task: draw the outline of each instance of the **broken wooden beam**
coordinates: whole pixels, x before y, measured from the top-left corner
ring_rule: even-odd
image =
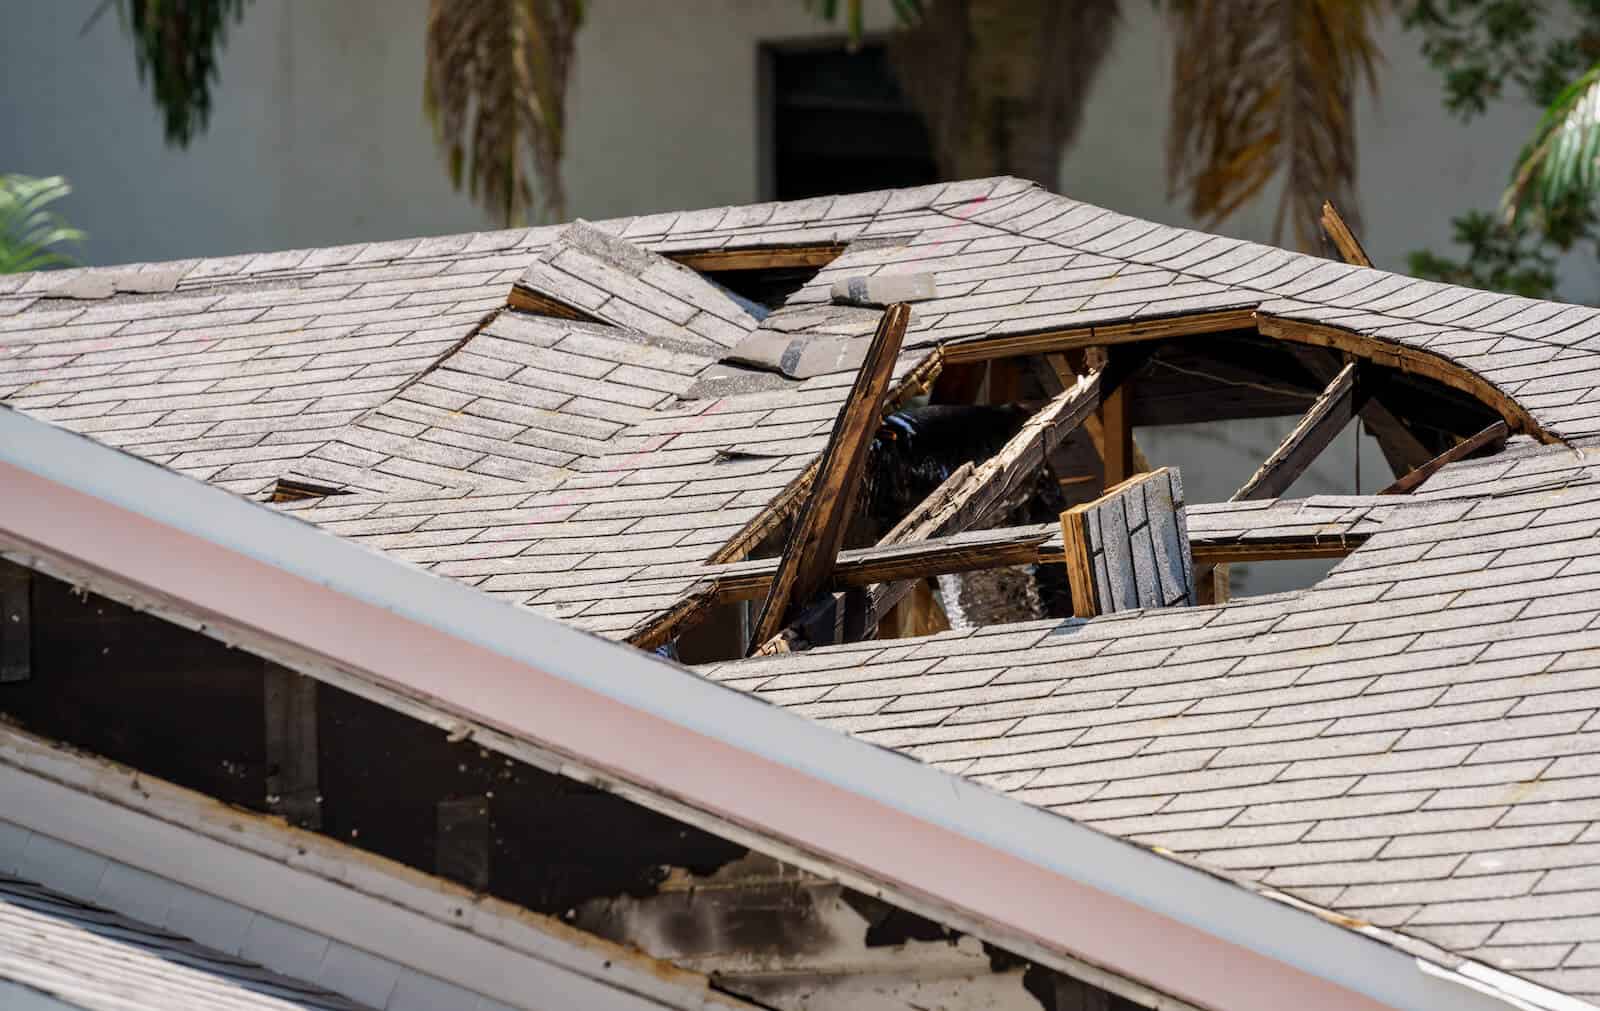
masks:
[[[1360,410],[1360,416],[1379,445],[1394,475],[1403,474],[1429,460],[1434,454],[1403,422],[1384,406],[1380,396],[1368,397]],[[1294,348],[1297,359],[1316,382],[1326,385],[1344,365],[1343,358],[1336,352],[1328,349],[1296,344]]]
[[[1325,232],[1338,250],[1342,258],[1349,264],[1372,268],[1372,263],[1361,244],[1331,201],[1325,200],[1322,207],[1321,224]]]
[[[1084,618],[1136,609],[1191,605],[1195,603],[1194,574],[1184,514],[1181,479],[1175,469],[1164,468],[1120,482],[1094,502],[1075,506],[1061,515],[1063,552],[1075,615]]]
[[[1509,428],[1503,420],[1499,420],[1423,464],[1410,471],[1378,494],[1385,495],[1398,495],[1409,494],[1439,470],[1448,464],[1468,457],[1487,448],[1497,448],[1504,444],[1509,435]]]
[[[844,537],[852,507],[857,496],[870,445],[880,423],[892,373],[910,316],[910,306],[899,302],[885,311],[851,390],[837,418],[814,481],[786,545],[772,585],[753,630],[752,644],[761,644],[778,634],[795,612],[825,590]]]
[[[1230,309],[1124,323],[1091,326],[1010,337],[971,340],[942,346],[949,363],[966,363],[1111,345],[1145,342],[1173,337],[1188,336],[1254,328],[1255,312],[1250,309]]]
[[[845,243],[817,243],[776,247],[751,247],[677,251],[663,254],[668,258],[694,270],[708,272],[823,267],[830,263],[844,251]]]
[[[1306,413],[1269,457],[1232,497],[1229,501],[1245,501],[1280,497],[1354,418],[1362,395],[1357,380],[1359,365],[1353,361],[1345,365],[1328,384]]]

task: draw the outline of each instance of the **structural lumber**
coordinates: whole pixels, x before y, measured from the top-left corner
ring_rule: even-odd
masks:
[[[1081,349],[1099,346],[1144,342],[1168,338],[1254,328],[1255,312],[1249,309],[1234,309],[1139,321],[1076,328],[994,339],[979,339],[943,346],[947,361],[951,363],[979,362],[994,359]]]
[[[1506,421],[1511,431],[1525,433],[1548,445],[1561,441],[1547,431],[1515,400],[1479,374],[1436,352],[1362,335],[1330,325],[1286,318],[1257,312],[1256,325],[1260,333],[1278,339],[1343,351],[1373,364],[1424,377],[1466,393],[1496,412]]]
[[[1021,564],[1063,564],[1065,547],[1059,523],[983,529],[917,541],[886,543],[840,553],[829,586],[836,592],[891,581],[912,581],[935,576]],[[1261,504],[1208,504],[1187,510],[1190,554],[1198,564],[1349,556],[1379,528],[1377,524],[1348,519],[1304,521],[1296,516],[1308,504],[1301,500],[1280,500],[1264,508]],[[778,564],[776,558],[740,562],[707,571],[707,581],[684,599],[720,604],[765,597]],[[1339,511],[1349,513],[1356,509],[1343,498]],[[1382,504],[1374,497],[1366,500],[1370,507]]]
[[[964,531],[977,523],[999,503],[1011,497],[1023,481],[1041,467],[1050,451],[1078,427],[1101,402],[1109,369],[1085,378],[1037,411],[996,455],[975,468],[958,488],[948,481],[928,497],[941,499],[935,507],[913,510],[923,516],[914,528],[902,523],[895,528],[902,541],[913,542]],[[829,598],[815,604],[779,633],[759,638],[759,653],[785,652],[806,641],[803,629],[841,617],[839,600]],[[907,592],[909,584],[901,581],[874,586],[860,606],[865,610],[861,617],[862,625],[871,625]]]
[[[840,411],[809,494],[786,544],[773,584],[754,627],[752,643],[762,643],[778,633],[795,610],[825,590],[847,528],[872,439],[880,423],[894,365],[909,320],[910,308],[903,302],[887,307],[850,393]]]
[[[1345,365],[1330,382],[1294,428],[1244,485],[1229,500],[1246,501],[1280,497],[1354,418],[1361,393],[1357,382],[1358,364],[1353,362]]]
[[[697,271],[728,271],[823,267],[839,256],[845,248],[844,243],[819,243],[815,244],[775,247],[750,247],[674,252],[664,254],[670,259]]]
[[[1502,445],[1509,436],[1509,429],[1504,420],[1499,420],[1406,474],[1378,494],[1395,495],[1409,494],[1445,465],[1465,458],[1483,449]]]
[[[1358,364],[1350,361],[1336,374],[1299,422],[1261,466],[1228,501],[1234,502],[1279,498],[1354,417],[1359,408],[1360,392],[1357,387]],[[1228,575],[1225,565],[1204,565],[1194,570],[1200,603],[1224,603],[1228,596]]]
[[[1323,229],[1339,251],[1342,258],[1349,264],[1372,268],[1372,263],[1356,236],[1330,201],[1324,201],[1321,216],[1321,222]]]

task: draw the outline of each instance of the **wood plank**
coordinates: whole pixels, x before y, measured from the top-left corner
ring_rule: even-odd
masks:
[[[781,631],[785,622],[826,587],[842,543],[851,510],[858,495],[869,447],[882,417],[894,365],[909,320],[910,308],[905,302],[888,306],[874,335],[861,368],[835,424],[813,485],[789,538],[770,591],[754,625],[753,643],[763,643]]]
[[[1079,374],[1065,353],[1054,353],[1041,357],[1045,367],[1036,370],[1048,393],[1056,395],[1076,382]],[[1103,464],[1105,459],[1105,428],[1099,416],[1093,413],[1084,420],[1083,428]],[[1130,431],[1128,445],[1134,473],[1143,473],[1152,469],[1147,458]],[[1062,475],[1058,475],[1064,485],[1069,479]],[[1116,482],[1102,481],[1102,488]]]
[[[1409,494],[1439,470],[1448,464],[1468,457],[1487,448],[1497,448],[1504,444],[1510,433],[1509,426],[1502,420],[1494,423],[1409,472],[1379,493],[1383,495],[1396,495]]]
[[[826,266],[845,250],[845,243],[818,243],[777,247],[756,247],[728,248],[694,251],[676,251],[663,254],[668,258],[697,271],[729,271]]]
[[[1184,315],[1166,318],[1056,330],[1011,337],[972,340],[942,346],[947,359],[950,363],[969,363],[994,359],[1083,349],[1102,345],[1136,343],[1180,336],[1187,336],[1253,328],[1255,313],[1247,308]]]
[[[1108,489],[1127,481],[1135,472],[1132,443],[1133,439],[1129,411],[1130,391],[1124,387],[1113,392],[1106,397],[1100,409],[1098,418],[1102,433],[1100,448],[1104,466],[1105,484]]]
[[[1256,323],[1261,333],[1270,337],[1343,351],[1377,365],[1424,377],[1467,394],[1497,413],[1506,421],[1511,431],[1526,434],[1545,444],[1556,444],[1561,441],[1548,432],[1514,399],[1477,373],[1436,352],[1356,334],[1330,325],[1290,319],[1257,312]]]
[[[750,521],[710,558],[713,563],[733,562],[743,558],[794,513],[804,501],[821,463],[819,456],[779,494],[768,507]],[[941,353],[936,350],[910,372],[890,396],[891,405],[896,407],[913,397],[929,391],[941,375],[945,362]]]
[[[980,523],[993,509],[1016,495],[1024,481],[1030,480],[1052,451],[1083,423],[1102,402],[1102,391],[1113,390],[1145,364],[1150,351],[1142,348],[1138,353],[1119,355],[1036,412],[996,455],[974,469],[965,486],[954,491],[915,528],[903,534],[906,541],[916,541],[964,531]],[[837,597],[821,600],[796,618],[778,634],[762,641],[758,654],[803,649],[809,642],[802,627],[826,628],[839,626],[842,601]],[[912,583],[902,580],[872,587],[865,603],[869,627],[908,592]]]
[[[597,322],[596,318],[582,310],[514,283],[507,298],[507,304],[510,308],[536,315],[590,322]]]
[[[1338,211],[1330,201],[1325,200],[1322,207],[1321,224],[1325,232],[1339,251],[1345,262],[1362,267],[1372,267],[1372,263],[1361,244]]]
[[[32,671],[32,572],[26,567],[0,560],[0,683],[25,681],[30,679]]]
[[[266,661],[264,667],[264,707],[267,771],[266,782],[268,810],[283,817],[293,826],[315,829],[321,828],[321,803],[318,766],[317,680]]]
[[[1246,501],[1280,497],[1353,419],[1362,394],[1357,381],[1359,365],[1353,361],[1345,365],[1330,382],[1299,422],[1261,466],[1229,500]]]
[[[1409,428],[1384,406],[1379,396],[1368,398],[1361,407],[1360,416],[1377,441],[1392,471],[1398,475],[1415,468],[1430,459],[1433,454]],[[1301,345],[1296,347],[1296,357],[1317,382],[1326,384],[1335,377],[1342,366],[1342,360],[1338,354],[1327,349]]]
[[[1175,469],[1164,468],[1123,481],[1092,502],[1076,506],[1061,514],[1063,552],[1075,616],[1086,618],[1135,609],[1193,605],[1196,601],[1193,567],[1185,522],[1181,482]]]

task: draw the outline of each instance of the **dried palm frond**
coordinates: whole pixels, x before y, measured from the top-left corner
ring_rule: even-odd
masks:
[[[565,198],[559,170],[564,146],[565,97],[584,5],[582,0],[432,0],[427,29],[424,104],[447,162],[451,180],[511,226],[537,216],[546,220],[565,218]]]
[[[929,128],[940,174],[948,179],[1013,173],[1057,190],[1062,155],[1076,135],[1092,83],[1109,48],[1119,19],[1119,0],[933,0],[917,4],[915,20],[890,40],[890,51],[898,82]]]
[[[1176,37],[1168,155],[1169,186],[1173,194],[1187,194],[1190,212],[1212,226],[1255,197],[1283,170],[1283,187],[1274,225],[1274,241],[1281,242],[1286,219],[1291,220],[1296,244],[1302,249],[1316,249],[1321,203],[1330,199],[1358,229],[1354,97],[1362,79],[1375,90],[1374,65],[1378,54],[1373,34],[1386,5],[1380,0],[1182,0],[1174,5]]]
[[[1508,222],[1513,221],[1522,211],[1531,211],[1549,218],[1558,218],[1575,207],[1585,207],[1600,191],[1600,65],[1596,65],[1562,91],[1544,114],[1534,136],[1520,156],[1512,182],[1501,203]]]

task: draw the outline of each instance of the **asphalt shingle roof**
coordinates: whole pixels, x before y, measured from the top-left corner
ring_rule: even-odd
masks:
[[[1423,362],[1510,406],[1519,436],[1494,457],[1447,466],[1408,498],[1249,503],[1259,514],[1189,503],[1191,535],[1215,540],[1274,533],[1362,542],[1327,578],[1306,591],[1200,607],[988,627],[910,640],[866,642],[708,668],[707,676],[1123,837],[1414,942],[1496,966],[1571,994],[1600,995],[1600,467],[1600,310],[1461,289],[1129,218],[1004,178],[897,191],[630,218],[593,225],[611,239],[552,227],[125,268],[176,279],[174,291],[87,300],[44,296],[87,271],[0,277],[0,400],[234,491],[263,498],[280,478],[335,485],[350,493],[280,506],[331,531],[601,634],[622,638],[692,593],[724,546],[751,529],[820,454],[878,314],[829,304],[829,287],[844,275],[916,269],[937,274],[939,297],[916,304],[896,377],[907,385],[944,349],[1085,327],[1110,339],[1143,322],[1199,312],[1315,323],[1352,337],[1373,360],[1407,369]],[[668,254],[841,243],[845,252],[759,324]],[[798,340],[823,367],[803,381],[726,364],[729,347],[789,348]],[[503,308],[516,282],[577,306],[595,321],[548,318]],[[603,247],[640,269],[603,272],[592,252]]]

